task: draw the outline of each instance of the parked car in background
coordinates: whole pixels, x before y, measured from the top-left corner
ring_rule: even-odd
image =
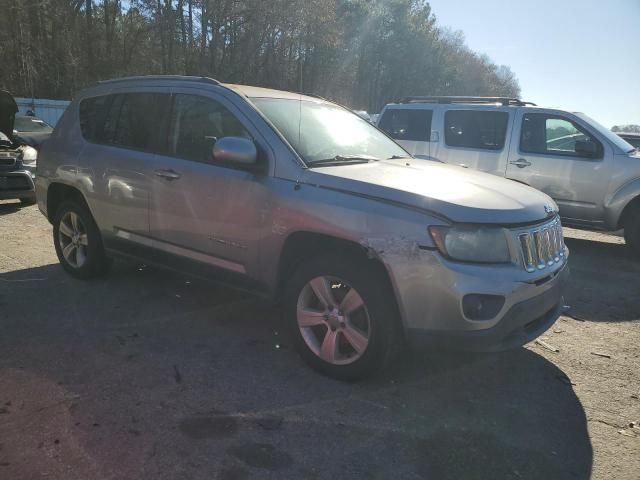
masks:
[[[371,123],[372,121],[371,117],[367,111],[361,110],[355,110],[354,113],[362,118],[367,121]]]
[[[18,115],[15,117],[14,132],[14,136],[18,141],[35,148],[39,149],[41,144],[48,139],[53,131],[53,127],[38,117],[25,115]]]
[[[627,245],[640,255],[640,153],[629,143],[584,114],[539,107],[531,103],[511,98],[459,97],[409,97],[399,103],[386,105],[377,124],[414,155],[423,158],[483,171],[529,185],[551,196],[558,204],[563,224],[579,228],[613,231],[624,228]]]
[[[75,96],[41,153],[37,183],[38,206],[53,226],[53,241],[61,265],[73,276],[85,278],[103,274],[110,256],[119,255],[231,283],[283,302],[286,324],[302,357],[318,371],[340,378],[358,378],[377,371],[405,341],[455,342],[472,349],[497,350],[521,345],[540,335],[557,319],[563,305],[562,290],[568,273],[566,249],[555,204],[548,196],[529,187],[489,175],[435,163],[415,162],[399,145],[353,112],[320,98],[262,88],[222,84],[209,78],[160,76],[127,78],[99,83]]]
[[[640,133],[622,132],[617,132],[615,133],[631,145],[637,149],[640,149]]]
[[[13,132],[14,128],[15,114],[18,110],[15,100],[8,92],[0,90],[0,199],[18,199],[26,205],[35,203],[35,196],[34,183],[37,157],[38,153],[34,148],[23,144],[15,137]]]

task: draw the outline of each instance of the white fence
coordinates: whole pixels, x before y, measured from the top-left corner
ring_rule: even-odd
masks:
[[[28,111],[32,111],[35,115],[54,127],[57,122],[70,102],[69,101],[59,100],[37,99],[16,97],[15,99],[19,109],[19,115],[25,115]]]

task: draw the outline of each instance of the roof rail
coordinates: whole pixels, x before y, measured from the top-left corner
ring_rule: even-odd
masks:
[[[148,75],[144,76],[131,76],[99,81],[96,83],[101,84],[107,84],[132,81],[157,80],[173,80],[197,82],[207,83],[215,85],[220,85],[219,81],[215,79],[207,77],[199,76],[166,75]]]
[[[537,105],[531,102],[526,102],[516,98],[502,97],[463,96],[409,96],[401,99],[400,103],[435,103],[446,104],[455,103],[478,104],[500,103],[504,106],[523,106],[528,105],[535,106]]]
[[[327,100],[326,98],[314,93],[304,92],[300,94],[302,95],[315,98],[317,98],[323,100]]]

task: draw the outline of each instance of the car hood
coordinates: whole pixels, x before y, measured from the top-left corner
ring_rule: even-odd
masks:
[[[18,110],[18,108],[14,98],[8,91],[0,90],[0,132],[4,133],[7,137],[12,138],[13,134],[15,115]]]
[[[524,224],[542,220],[554,214],[558,209],[554,201],[547,195],[523,184],[489,174],[454,166],[422,160],[410,159],[372,162],[364,164],[342,165],[308,169],[302,178],[302,182],[349,193],[371,197],[429,211],[458,223]]]
[[[51,132],[18,132],[17,136],[19,140],[26,144],[35,148],[39,147],[41,144],[51,136]]]

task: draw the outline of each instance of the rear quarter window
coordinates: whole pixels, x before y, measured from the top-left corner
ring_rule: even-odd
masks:
[[[82,100],[79,107],[80,125],[83,136],[88,142],[126,147],[138,150],[153,151],[158,129],[163,128],[168,95],[157,93],[122,93],[89,98]]]
[[[393,138],[398,140],[419,141],[428,142],[430,138],[432,115],[432,110],[412,109],[387,109],[384,113],[380,121],[380,128]]]
[[[447,146],[491,150],[500,150],[504,148],[508,119],[508,113],[497,111],[463,110],[450,110],[445,113],[445,142]]]
[[[109,97],[105,96],[93,97],[84,99],[80,102],[79,109],[79,113],[80,127],[83,138],[88,141],[94,143],[99,143],[103,140],[102,135]]]

